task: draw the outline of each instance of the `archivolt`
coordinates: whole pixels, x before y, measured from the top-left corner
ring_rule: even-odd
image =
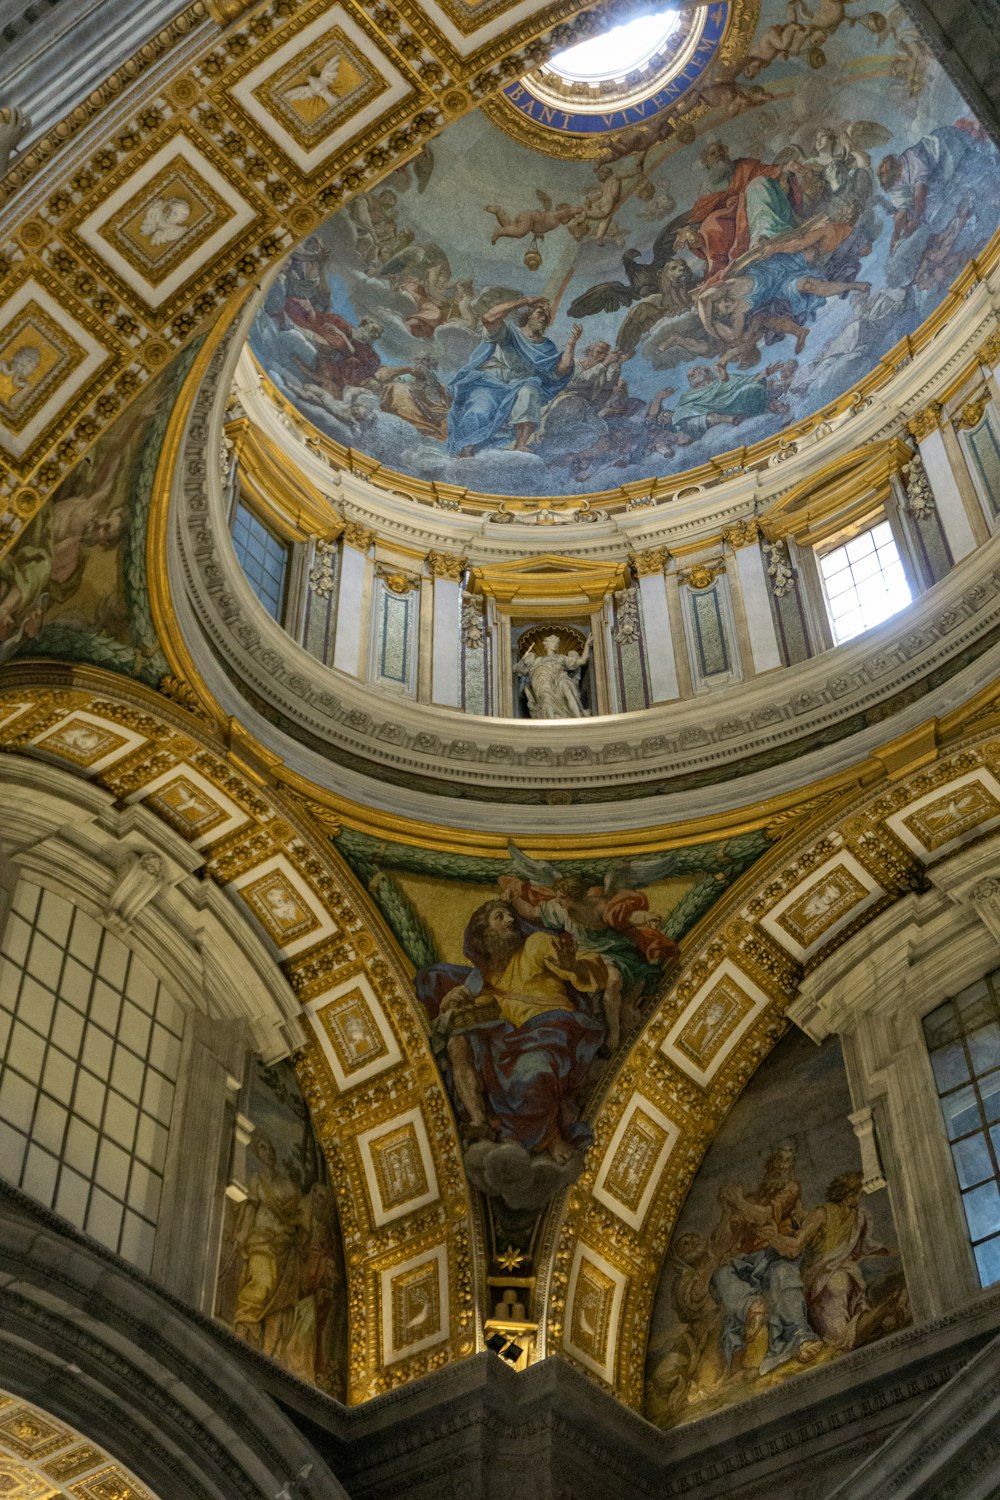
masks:
[[[190,870],[210,877],[242,910],[247,940],[267,946],[298,999],[299,1014],[283,1023],[330,1171],[343,1229],[348,1276],[350,1342],[349,1399],[356,1402],[475,1350],[471,1206],[453,1117],[417,1011],[409,966],[331,843],[322,815],[277,785],[274,767],[241,742],[234,724],[227,741],[198,717],[152,692],[97,670],[33,666],[6,670],[0,686],[0,748],[61,765],[96,783],[86,794],[98,803],[140,804],[184,835],[191,849]],[[427,1280],[432,1314],[412,1338],[394,1306],[398,1274]],[[380,1142],[390,1137],[410,1164],[411,1180],[388,1184],[380,1165]]]

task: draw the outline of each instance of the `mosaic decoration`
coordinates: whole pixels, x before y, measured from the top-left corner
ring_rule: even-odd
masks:
[[[38,683],[24,669],[0,696],[0,748],[61,763],[123,804],[173,768],[193,767],[247,816],[247,825],[204,846],[204,876],[222,889],[280,867],[300,895],[312,891],[329,927],[283,966],[306,1032],[295,1061],[302,1090],[250,1109],[257,1150],[232,1165],[219,1313],[266,1352],[321,1360],[304,1332],[318,1324],[301,1302],[331,1287],[323,1184],[335,1199],[343,1242],[352,1247],[341,1304],[356,1309],[345,1357],[347,1400],[361,1402],[475,1351],[475,1289],[487,1255],[506,1270],[525,1261],[522,1242],[548,1281],[528,1320],[545,1328],[546,1342],[631,1405],[641,1405],[643,1360],[658,1269],[649,1247],[667,1243],[686,1199],[690,1234],[712,1237],[721,1187],[711,1158],[697,1167],[726,1118],[729,1144],[718,1171],[734,1211],[762,1190],[764,1157],[780,1146],[792,1123],[803,1216],[776,1248],[784,1260],[800,1259],[803,1286],[819,1208],[849,1213],[857,1141],[848,1131],[843,1068],[802,1040],[806,1055],[781,1072],[789,1041],[762,1071],[749,1118],[731,1107],[783,1031],[804,970],[791,934],[773,915],[801,908],[841,867],[878,896],[815,938],[817,959],[890,904],[918,888],[937,852],[909,852],[899,821],[973,784],[993,790],[1000,767],[1000,740],[985,722],[984,699],[942,722],[949,749],[928,764],[922,741],[915,746],[915,767],[851,794],[783,803],[771,826],[781,842],[756,832],[627,860],[606,855],[559,858],[548,871],[511,845],[505,855],[417,847],[344,829],[331,840],[328,809],[250,775],[212,727],[140,685],[80,667],[63,684],[48,665]],[[557,1214],[538,1215],[552,1191],[542,1174],[562,1170],[550,1152],[527,1152],[531,1174],[516,1185],[514,1209],[494,1192],[488,1199],[488,1231],[519,1225],[523,1237],[477,1247],[470,1231],[470,1149],[523,1148],[518,1140],[469,1139],[463,1101],[443,1062],[443,1085],[432,1063],[436,1027],[413,985],[413,969],[448,977],[440,956],[459,956],[472,912],[530,899],[567,904],[627,894],[610,935],[592,920],[588,962],[625,963],[632,929],[649,928],[673,943],[685,935],[683,960],[656,1001],[627,993],[640,1009],[636,1029],[624,1031],[611,1088],[563,1096],[565,1122],[594,1137],[582,1169]],[[696,1389],[675,1357],[700,1344],[661,1319],[671,1296],[668,1263],[650,1350],[662,1370],[649,1378],[658,1421],[673,1422],[836,1356],[808,1344],[836,1344],[836,1308],[790,1358],[761,1371],[760,1330],[746,1324],[739,1382],[706,1363]],[[136,748],[95,773],[43,739],[74,718],[135,737]],[[887,1329],[907,1317],[902,1287],[877,1284],[873,1269],[892,1273],[891,1257],[865,1251],[858,1262],[867,1301],[851,1345]],[[560,1088],[557,1046],[544,1067],[522,1028],[510,1051],[525,1064],[518,1083]],[[543,921],[528,935],[559,942],[562,966],[588,952],[566,925],[546,929]],[[396,932],[412,968],[381,930],[343,866],[344,857]],[[493,994],[470,995],[468,1023],[494,1029]],[[238,1212],[261,1257],[250,1275],[232,1216]],[[273,1197],[282,1233],[256,1220],[254,1194]],[[895,1241],[873,1196],[874,1238],[892,1252]],[[605,996],[588,991],[598,1032],[608,1031]],[[467,954],[452,988],[475,988]],[[482,1057],[503,1055],[495,1029],[480,1045]],[[261,1033],[275,1052],[288,1040],[281,1025]],[[990,817],[959,834],[970,842],[993,830]],[[319,1137],[327,1166],[304,1171]],[[707,1273],[699,1244],[692,1272]],[[611,1062],[597,1052],[592,1077]],[[292,1101],[305,1097],[312,1124]]]
[[[168,670],[149,613],[146,573],[146,524],[153,478],[173,400],[191,361],[187,354],[145,392],[57,491],[49,505],[22,530],[13,548],[0,561],[0,664],[24,654],[88,662],[157,683]]]
[[[383,1347],[383,1359],[387,1365],[407,1356],[412,1356],[442,1342],[448,1336],[444,1311],[447,1298],[447,1257],[443,1246],[432,1251],[384,1272],[381,1279]]]
[[[367,1082],[401,1061],[399,1046],[383,1008],[363,974],[347,980],[313,999],[308,1004],[307,1013],[324,1055],[332,1070],[340,1089],[345,1091]]]
[[[299,1377],[343,1400],[345,1389],[346,1349],[346,1282],[339,1221],[325,1163],[294,1070],[286,1061],[269,1068],[256,1063],[251,1082],[248,1115],[254,1129],[247,1155],[246,1180],[240,1202],[227,1195],[222,1250],[215,1305],[215,1314],[242,1338]]]
[[[754,37],[735,67],[709,74],[661,124],[636,121],[611,139],[597,162],[558,159],[515,142],[480,112],[451,125],[415,162],[355,199],[294,251],[272,286],[251,333],[251,349],[279,391],[325,434],[398,475],[506,496],[613,491],[623,484],[667,478],[739,445],[769,438],[855,385],[891,346],[930,315],[959,271],[996,230],[997,156],[898,5],[848,15],[841,4],[789,24],[779,0],[765,0]]]
[[[677,1221],[652,1317],[647,1358],[645,1414],[664,1428],[696,1418],[774,1386],[909,1324],[912,1317],[885,1191],[863,1197],[858,1144],[848,1120],[852,1107],[838,1041],[831,1039],[820,1048],[796,1031],[781,1041],[744,1090],[707,1153]]]
[[[584,1115],[586,1097],[624,1041],[650,1010],[676,962],[678,940],[741,871],[767,847],[760,834],[629,861],[535,861],[511,844],[509,860],[457,856],[383,844],[376,850],[362,836],[344,831],[339,846],[365,881],[416,966],[416,994],[427,1016],[434,1053],[448,1086],[464,1145],[465,1167],[471,1181],[497,1201],[497,1209],[532,1213],[578,1176],[594,1134]],[[674,1127],[654,1113],[644,1117],[649,1140],[622,1143],[624,1155],[605,1185],[634,1215],[645,1198],[650,1173]],[[735,1020],[725,1035],[733,1046],[741,1031]]]
[[[908,846],[923,855],[938,858],[950,853],[968,839],[996,827],[1000,820],[1000,783],[986,770],[977,770],[958,778],[944,789],[925,795],[889,820],[891,827]]]
[[[61,409],[98,370],[110,364],[109,352],[88,327],[81,308],[74,317],[74,302],[47,280],[22,279],[20,286],[8,288],[0,315],[0,440],[15,455],[26,455],[41,438]]]
[[[80,1438],[79,1433],[30,1404],[0,1392],[0,1495],[6,1500],[155,1500],[151,1492],[101,1448]]]

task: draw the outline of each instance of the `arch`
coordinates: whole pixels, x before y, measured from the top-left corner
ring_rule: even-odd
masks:
[[[85,778],[79,799],[114,822],[113,802],[174,827],[169,839],[176,857],[178,819],[162,793],[171,785],[182,785],[205,801],[206,833],[188,823],[178,843],[188,868],[219,888],[208,902],[224,912],[234,904],[283,978],[274,991],[294,998],[291,1039],[297,1071],[328,1166],[343,1230],[348,1282],[350,1344],[349,1401],[359,1401],[476,1349],[472,1211],[454,1121],[417,1012],[408,965],[307,804],[276,787],[273,763],[263,762],[233,729],[227,742],[200,719],[158,695],[100,671],[25,667],[7,670],[0,686],[0,745]],[[417,1339],[406,1340],[405,1293],[414,1284],[424,1287],[435,1316]],[[410,1177],[388,1188],[381,1170],[381,1142],[402,1146]],[[336,1018],[350,1008],[362,1026],[354,1051]]]
[[[785,1028],[804,976],[812,976],[868,923],[923,886],[939,862],[943,871],[968,848],[985,850],[983,873],[997,866],[996,831],[1000,826],[1000,740],[995,712],[956,715],[949,734],[945,725],[928,726],[929,740],[876,787],[857,786],[810,808],[807,803],[779,843],[724,896],[684,943],[681,974],[611,1081],[596,1109],[594,1150],[561,1211],[553,1211],[546,1228],[548,1352],[558,1349],[632,1405],[641,1406],[646,1333],[662,1262],[684,1197],[719,1124]],[[645,1152],[640,1180],[629,1179],[627,1142],[637,1123],[658,1149]],[[818,896],[818,915],[804,923],[801,911]],[[805,1001],[793,1015],[808,1016]]]
[[[0,1384],[100,1444],[160,1496],[189,1495],[194,1500],[270,1500],[287,1482],[309,1469],[295,1493],[346,1498],[346,1491],[278,1406],[223,1349],[218,1330],[202,1328],[200,1319],[133,1274],[123,1274],[114,1261],[60,1227],[38,1228],[38,1210],[23,1211],[7,1189],[0,1224]]]

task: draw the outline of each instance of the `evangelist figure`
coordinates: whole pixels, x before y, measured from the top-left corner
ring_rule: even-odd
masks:
[[[441,965],[418,976],[418,988],[426,1002],[448,974],[460,980],[438,1002],[435,1028],[446,1037],[447,1058],[466,1140],[518,1141],[529,1153],[547,1153],[560,1166],[591,1143],[593,1133],[580,1118],[580,1100],[588,1071],[606,1036],[603,1024],[581,1008],[582,997],[598,995],[606,981],[606,967],[601,955],[578,948],[571,934],[529,928],[506,900],[492,899],[475,910],[466,928],[464,946],[472,969]]]
[[[453,402],[448,421],[448,452],[467,458],[484,446],[497,446],[513,440],[513,451],[528,451],[546,405],[564,389],[574,371],[575,349],[583,328],[575,324],[562,352],[546,333],[553,317],[548,299],[523,297],[496,304],[481,316],[485,338],[473,351],[465,365],[448,382]]]

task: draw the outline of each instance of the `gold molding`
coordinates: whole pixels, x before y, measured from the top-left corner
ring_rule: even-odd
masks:
[[[426,561],[432,577],[457,582],[461,581],[468,562],[465,557],[450,553],[431,550],[427,555]]]
[[[225,432],[232,442],[239,465],[238,483],[240,488],[257,508],[291,541],[315,537],[327,541],[335,540],[345,529],[344,519],[326,496],[301,470],[288,464],[287,453],[245,416],[226,423]]]
[[[792,538],[803,547],[813,547],[844,527],[851,525],[889,497],[892,476],[913,459],[913,449],[896,435],[882,442],[868,445],[832,460],[806,479],[801,481],[770,506],[759,518],[760,529],[770,542]]]
[[[604,563],[553,554],[539,554],[531,557],[473,567],[470,571],[470,591],[492,598],[504,613],[522,612],[543,601],[547,617],[599,608],[606,596],[627,586],[627,564],[622,561]]]
[[[666,547],[659,547],[642,550],[630,554],[629,561],[633,571],[637,577],[648,576],[664,572],[671,555]]]
[[[376,575],[390,592],[401,596],[420,589],[420,578],[401,570],[379,563],[375,569]]]
[[[757,519],[752,516],[740,520],[728,527],[723,528],[722,537],[735,551],[758,542],[760,529]]]
[[[906,429],[918,442],[940,427],[941,423],[943,410],[942,402],[934,400],[911,415],[906,422]]]
[[[976,426],[981,422],[985,410],[991,399],[990,393],[987,391],[966,403],[954,419],[956,428],[960,430],[966,430]]]
[[[698,591],[708,588],[716,579],[727,571],[725,559],[720,558],[696,563],[689,567],[680,571],[677,576],[680,584],[688,586]]]
[[[342,534],[343,543],[366,555],[378,539],[376,532],[356,520],[346,521]]]

